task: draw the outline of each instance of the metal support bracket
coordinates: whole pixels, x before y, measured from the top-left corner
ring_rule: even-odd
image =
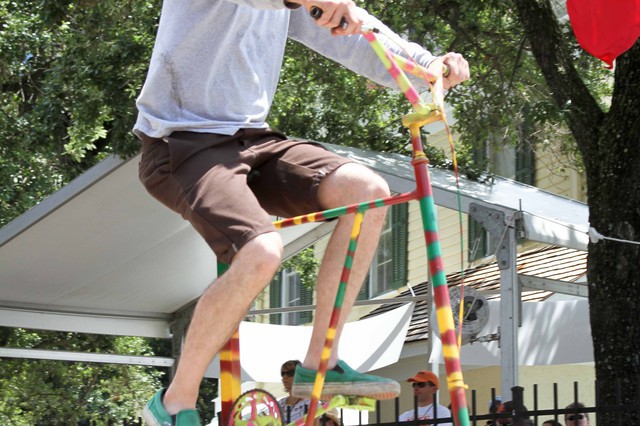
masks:
[[[496,254],[496,259],[500,269],[507,269],[511,260],[509,251],[504,242],[504,237],[507,226],[504,212],[499,210],[493,209],[474,203],[470,203],[469,208],[469,216],[481,224],[484,229],[490,234],[494,248],[497,247]]]
[[[506,394],[514,386],[518,384],[518,327],[520,323],[520,308],[521,298],[516,266],[517,256],[517,239],[524,235],[524,228],[521,211],[507,212],[475,203],[469,203],[469,216],[479,222],[490,235],[494,246],[497,264],[500,271],[500,316],[499,341],[501,356],[501,385],[502,393]]]

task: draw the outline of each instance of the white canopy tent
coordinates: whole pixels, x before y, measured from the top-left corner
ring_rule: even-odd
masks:
[[[547,301],[543,303],[533,302],[522,303],[522,325],[518,333],[518,356],[517,365],[525,366],[573,364],[594,362],[589,315],[588,300]],[[486,366],[500,365],[501,354],[499,341],[494,341],[464,345],[461,349],[460,360],[463,365]],[[500,301],[489,301],[490,317],[482,335],[497,331],[500,325]],[[443,364],[442,346],[437,335],[435,337],[429,362]]]
[[[215,257],[203,241],[187,223],[149,196],[137,179],[138,156],[127,160],[111,156],[0,230],[0,326],[167,338],[179,330],[170,326],[216,277]],[[497,177],[486,184],[461,179],[461,207],[464,212],[478,215],[489,214],[493,226],[506,231],[505,262],[502,346],[511,352],[502,351],[502,357],[517,360],[516,329],[507,332],[506,324],[514,318],[518,308],[515,291],[515,238],[523,233],[530,240],[585,250],[588,242],[588,210],[585,204],[557,196],[523,184]],[[328,148],[367,164],[385,178],[394,192],[411,192],[415,186],[410,159],[401,155],[380,153],[326,144]],[[331,231],[333,223],[314,223],[282,230],[286,254],[291,255]],[[435,203],[451,209],[458,209],[457,192],[453,172],[430,168]],[[517,364],[503,364],[503,371],[514,371],[504,384],[509,387],[517,382]],[[1,347],[0,356],[16,356]],[[95,354],[94,360],[99,361],[101,355]]]
[[[342,336],[338,356],[352,367],[360,371],[368,371],[378,369],[396,363],[400,356],[413,311],[414,303],[409,303],[377,316],[346,324]],[[239,331],[241,337],[240,352],[242,381],[265,382],[277,383],[281,382],[280,367],[286,361],[292,359],[304,359],[311,336],[312,326],[291,326],[246,322],[242,322]],[[207,371],[209,377],[220,377],[219,360],[217,356]]]

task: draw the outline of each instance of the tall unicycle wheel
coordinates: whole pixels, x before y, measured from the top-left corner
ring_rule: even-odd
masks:
[[[283,426],[282,418],[278,403],[274,396],[262,389],[252,389],[242,394],[237,398],[232,407],[229,415],[228,426]]]

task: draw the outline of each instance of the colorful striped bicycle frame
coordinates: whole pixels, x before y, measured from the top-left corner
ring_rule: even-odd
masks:
[[[402,69],[418,76],[430,76],[428,71],[405,60],[395,60],[399,57],[384,48],[373,31],[364,34],[413,107],[415,114],[409,114],[403,120],[403,125],[409,128],[412,143],[413,157],[412,163],[416,180],[416,195],[420,207],[426,244],[430,278],[433,289],[439,331],[442,340],[447,380],[455,425],[466,426],[470,424],[465,392],[468,387],[464,384],[459,355],[459,349],[442,258],[438,234],[436,213],[428,169],[428,160],[422,149],[421,127],[434,121],[446,119],[444,115],[443,78],[443,66],[433,82],[431,93],[435,104],[430,106],[424,104]]]
[[[414,200],[419,203],[426,245],[430,279],[433,288],[439,332],[442,340],[448,387],[455,424],[459,426],[468,426],[470,422],[459,356],[459,351],[438,235],[436,211],[428,169],[428,159],[423,150],[420,128],[435,121],[445,121],[442,74],[434,75],[422,67],[387,50],[378,39],[377,30],[362,32],[411,104],[414,111],[403,118],[403,125],[409,129],[413,151],[412,164],[416,181],[416,188],[413,192],[309,214],[274,222],[277,229],[300,224],[327,220],[348,214],[356,214],[344,265],[319,367],[314,386],[306,426],[312,426],[331,354],[337,324],[340,313],[364,214],[369,209],[403,203]],[[240,371],[233,363],[240,363],[238,358],[226,358],[221,365],[222,407],[224,422],[235,398],[239,397],[239,378],[227,371]],[[430,80],[433,103],[425,104],[405,72]],[[239,349],[235,334],[221,353],[236,354]],[[234,389],[235,395],[224,392],[225,387]]]

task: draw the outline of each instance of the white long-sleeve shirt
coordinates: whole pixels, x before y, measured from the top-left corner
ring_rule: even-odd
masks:
[[[451,413],[449,409],[441,405],[437,405],[437,409],[434,409],[434,404],[430,404],[422,407],[418,406],[418,420],[423,420],[434,419],[435,415],[434,410],[437,410],[437,414],[439,419],[451,418]],[[411,421],[415,421],[415,410],[411,409],[403,413],[399,417],[399,421],[404,422]],[[441,423],[438,425],[445,426],[453,426],[452,423]]]
[[[328,29],[317,26],[304,8],[287,9],[282,0],[165,0],[146,81],[136,103],[139,113],[134,130],[159,139],[177,130],[231,135],[241,128],[264,128],[279,78],[287,37],[297,40],[323,55],[372,80],[390,87],[396,87],[394,82],[363,36],[333,36]],[[415,43],[403,42],[405,47],[420,64],[426,65],[434,59],[433,55]],[[395,44],[389,43],[390,48],[400,54],[403,50]],[[370,18],[374,27],[385,27],[377,19]]]

